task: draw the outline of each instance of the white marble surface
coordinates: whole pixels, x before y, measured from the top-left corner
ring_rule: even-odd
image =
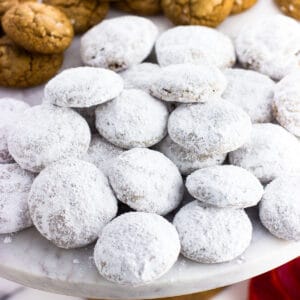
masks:
[[[33,228],[11,236],[0,235],[0,276],[31,287],[47,291],[82,297],[121,299],[141,299],[162,297],[192,293],[230,284],[246,279],[276,267],[300,255],[300,243],[291,243],[279,240],[273,237],[254,220],[255,229],[252,244],[242,257],[229,263],[212,265],[198,264],[181,258],[167,275],[152,284],[143,287],[133,288],[118,286],[108,282],[101,278],[95,269],[92,257],[92,246],[80,249],[66,251],[55,247],[39,235]],[[220,30],[234,38],[240,28],[247,23],[251,26],[251,21],[279,12],[271,0],[261,0],[254,8],[243,14],[231,17],[220,26]],[[0,88],[0,97],[9,96],[24,100],[33,105],[41,102],[43,95],[43,86],[22,90],[17,90]],[[65,55],[64,68],[72,67],[81,65],[79,54],[79,42],[78,37]],[[159,26],[161,31],[171,26],[170,22],[160,16],[152,18]]]

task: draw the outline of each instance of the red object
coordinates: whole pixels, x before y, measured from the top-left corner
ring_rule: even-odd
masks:
[[[300,257],[280,267],[269,272],[263,274],[254,278],[250,281],[249,292],[249,300],[300,300]]]

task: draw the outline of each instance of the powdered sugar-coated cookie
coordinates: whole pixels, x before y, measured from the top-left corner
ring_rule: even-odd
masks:
[[[70,68],[62,72],[49,81],[44,90],[45,101],[63,107],[88,107],[98,105],[106,102],[118,96],[122,92],[124,85],[123,80],[119,75],[112,71],[100,68],[84,67]]]
[[[89,149],[82,159],[89,162],[94,164],[96,166],[106,175],[107,175],[110,168],[115,158],[117,158],[120,154],[124,152],[124,149],[118,147],[112,144],[107,141],[102,137],[96,134],[91,137],[92,138]]]
[[[299,197],[300,193],[300,173],[297,175],[285,175],[276,179],[266,186],[264,195],[259,206],[259,214],[262,224],[275,236],[282,239],[300,241],[300,201]]]
[[[4,97],[6,98],[0,98],[0,163],[8,163],[13,162],[13,159],[9,153],[8,149],[7,140],[7,136],[11,125],[18,120],[19,116],[27,109],[30,108],[28,104],[22,101],[11,98]]]
[[[196,171],[187,177],[186,186],[190,194],[198,200],[206,204],[207,204],[219,207],[245,208],[254,206],[261,200],[263,193],[263,187],[257,178],[250,172],[240,167],[229,165],[222,166],[214,166],[201,169]]]
[[[250,244],[252,236],[252,224],[247,215],[243,209],[222,208],[206,206],[198,201],[193,201],[179,210],[174,219],[173,223],[178,231],[181,243],[181,253],[186,257],[192,260],[202,263],[219,263],[229,261],[242,254]]]
[[[139,212],[132,212],[121,215],[105,226],[100,235],[94,251],[94,259],[100,274],[108,280],[124,285],[137,286],[144,285],[157,279],[166,273],[173,265],[177,260],[180,250],[180,243],[178,235],[174,226],[162,217],[155,214]]]
[[[81,39],[81,56],[84,64],[95,67],[101,67],[110,69],[116,71],[121,71],[126,69],[143,61],[150,54],[158,34],[158,28],[148,19],[135,16],[123,16],[121,17],[105,20],[88,31]]]
[[[252,125],[249,116],[239,107],[224,100],[218,99],[209,101],[205,103],[191,104],[182,105],[178,107],[171,113],[168,124],[168,128],[169,134],[172,140],[183,147],[200,155],[205,155],[220,154],[235,150],[245,143],[250,136]]]
[[[296,21],[288,17],[280,15],[277,15],[265,18],[255,23],[247,24],[240,32],[235,42],[238,59],[242,65],[267,75],[275,80],[279,80],[295,69],[299,69],[300,57],[300,26]]]
[[[154,96],[162,100],[167,101],[186,103],[201,102],[206,102],[216,97],[220,97],[226,87],[227,82],[225,77],[217,67],[204,65],[180,64],[175,65],[170,65],[161,69],[150,88],[150,93]]]
[[[239,69],[226,69],[224,73],[228,81],[228,84],[226,89],[222,96],[222,98],[239,106],[247,112],[253,123],[267,123],[273,121],[272,110],[272,105],[275,83],[268,77],[255,71]]]
[[[282,79],[275,87],[273,107],[274,115],[277,121],[285,128],[293,134],[300,137],[300,89],[299,85],[300,77],[300,69],[299,71],[293,72]]]
[[[193,64],[207,64],[222,68],[231,67],[235,62],[235,52],[233,44],[229,37],[218,31],[204,26],[178,26],[168,30],[160,36],[156,43],[156,52],[158,61],[161,66],[166,66],[172,64],[192,63]]]
[[[230,163],[244,168],[251,172],[263,183],[267,183],[273,180],[283,174],[288,173],[300,172],[300,144],[296,137],[291,134],[279,125],[266,123],[264,124],[254,124],[252,130],[251,137],[248,142],[238,149],[230,153],[229,156]]]
[[[131,89],[127,90],[124,90],[120,96],[109,102],[100,106],[96,110],[96,127],[100,134],[110,142],[119,147],[128,149],[138,147],[149,147],[155,145],[165,137],[167,130],[167,123],[169,114],[167,106],[162,102],[154,98],[142,90]]]
[[[156,78],[157,75],[160,69],[159,65],[152,63],[143,63],[134,66],[120,74],[122,77],[124,81],[124,85],[125,89],[140,89],[145,91],[148,92],[150,87]]]
[[[175,209],[182,200],[184,187],[182,178],[176,166],[169,159],[159,152],[143,148],[135,148],[123,153],[116,158],[108,174],[110,183],[118,199],[135,210],[140,211],[160,214],[165,215]]]
[[[31,188],[28,199],[30,213],[33,222],[36,227],[43,236],[58,246],[66,249],[84,246],[96,240],[101,230],[117,213],[117,201],[109,185],[108,181],[101,171],[95,166],[87,162],[76,159],[65,159],[52,164],[43,170],[35,179]]]
[[[44,104],[27,109],[22,115],[16,123],[12,126],[8,136],[8,148],[15,161],[24,169],[34,172],[39,172],[45,167],[51,163],[64,158],[73,157],[81,157],[88,149],[91,137],[90,131],[87,122],[76,112],[69,108],[63,108],[51,105]]]
[[[187,175],[199,169],[211,166],[223,164],[226,158],[226,154],[215,154],[204,156],[188,150],[179,145],[172,141],[172,139],[168,136],[156,146],[156,149],[161,152],[171,160],[178,168],[183,175]]]
[[[34,175],[31,173],[21,169],[16,163],[11,164],[0,164],[0,234],[4,234],[16,232],[24,229],[30,227],[32,223],[29,212],[27,200],[28,196],[32,183],[34,179]]]

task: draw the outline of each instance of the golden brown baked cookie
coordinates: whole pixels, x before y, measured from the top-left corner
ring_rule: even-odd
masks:
[[[300,0],[275,0],[276,3],[282,12],[289,16],[290,16],[298,20],[300,20]]]
[[[114,7],[115,7],[126,12],[142,15],[153,15],[157,14],[161,12],[161,0],[123,0],[125,1],[120,1],[114,2]]]
[[[46,54],[61,53],[70,45],[74,34],[72,25],[70,21],[63,12],[53,6],[32,2],[27,2],[15,6],[8,10],[2,18],[2,25],[5,32],[15,43],[29,51]]]
[[[70,20],[73,25],[75,33],[81,33],[87,31],[91,27],[97,24],[102,21],[105,17],[109,9],[109,1],[101,2],[97,0],[44,0],[43,2],[57,7],[63,11]]]
[[[5,36],[0,39],[0,86],[5,87],[28,87],[38,85],[48,80],[56,74],[60,67],[63,61],[63,54],[57,54],[48,55],[40,54],[32,54],[19,47],[7,37]]]
[[[257,1],[258,0],[234,0],[234,3],[232,9],[231,14],[235,14],[240,13],[252,7]]]
[[[196,0],[192,1],[188,0],[161,0],[162,7],[165,14],[174,24],[179,25],[203,25],[213,27],[215,27],[221,23],[231,12],[234,0]]]

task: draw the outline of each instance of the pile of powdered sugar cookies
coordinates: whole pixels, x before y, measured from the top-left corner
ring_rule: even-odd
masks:
[[[8,234],[34,226],[47,239],[59,247],[66,249],[82,247],[95,242],[94,259],[96,267],[104,278],[119,284],[135,286],[147,284],[159,278],[171,269],[180,254],[199,263],[223,263],[237,258],[249,247],[252,237],[252,225],[245,209],[257,206],[262,223],[271,234],[283,240],[300,241],[300,89],[298,84],[300,77],[300,28],[297,22],[285,16],[276,16],[242,29],[235,41],[214,29],[201,26],[181,26],[170,29],[159,36],[156,26],[148,19],[132,16],[125,16],[104,21],[84,34],[81,40],[81,55],[84,66],[65,70],[48,82],[45,88],[43,103],[31,108],[16,99],[2,98],[0,105],[0,234]],[[157,62],[147,62],[147,58],[155,48]],[[118,213],[118,202],[127,206],[127,213]],[[186,192],[193,198],[188,202],[183,199]]]

